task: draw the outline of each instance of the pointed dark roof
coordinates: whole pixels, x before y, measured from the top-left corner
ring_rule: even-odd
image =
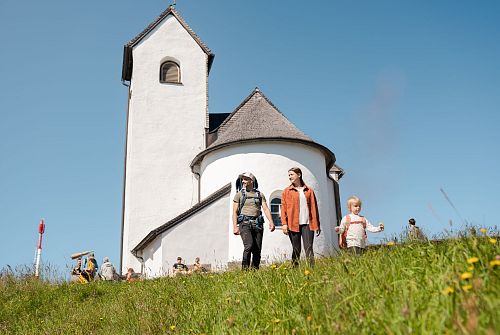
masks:
[[[124,52],[122,72],[122,80],[129,81],[131,78],[133,65],[132,52],[133,47],[136,45],[146,36],[168,16],[173,15],[192,37],[208,56],[208,70],[209,72],[215,56],[208,47],[197,35],[180,15],[173,6],[169,6],[159,17],[150,24],[140,33],[127,43],[124,47]]]
[[[313,141],[310,137],[305,134],[286,118],[270,100],[256,87],[252,92],[224,121],[219,127],[211,133],[216,133],[216,140],[211,143],[206,149],[198,154],[191,163],[191,167],[197,165],[207,153],[214,151],[220,148],[244,142],[273,141],[283,141],[300,143],[313,146],[323,151],[327,160],[328,171],[335,161],[335,156],[329,149]]]
[[[145,247],[151,242],[158,236],[164,232],[177,225],[202,209],[208,206],[215,201],[230,193],[231,189],[231,183],[229,183],[224,186],[210,195],[202,201],[198,203],[186,211],[164,224],[157,228],[153,230],[136,246],[131,250],[132,254],[137,255],[137,252],[141,250]]]

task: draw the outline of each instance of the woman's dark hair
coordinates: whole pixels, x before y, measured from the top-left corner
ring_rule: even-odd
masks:
[[[297,167],[293,167],[289,169],[288,172],[292,171],[300,176],[300,181],[301,185],[299,186],[304,186],[305,184],[302,178],[303,175],[301,169]]]

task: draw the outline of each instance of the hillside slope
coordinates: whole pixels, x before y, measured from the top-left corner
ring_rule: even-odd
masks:
[[[456,334],[494,334],[500,331],[500,304],[499,299],[500,253],[498,240],[486,236],[446,240],[441,243],[413,243],[397,246],[385,246],[358,257],[343,254],[337,257],[319,259],[312,270],[304,265],[296,269],[290,268],[290,263],[276,264],[261,270],[248,272],[230,271],[223,273],[158,279],[129,283],[53,284],[26,278],[4,275],[0,281],[0,333],[5,334],[337,334]]]

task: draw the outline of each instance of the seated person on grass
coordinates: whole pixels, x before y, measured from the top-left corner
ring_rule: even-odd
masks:
[[[177,257],[177,261],[173,266],[173,275],[175,276],[181,274],[187,274],[188,272],[188,268],[183,262],[182,264],[182,259],[181,257]]]

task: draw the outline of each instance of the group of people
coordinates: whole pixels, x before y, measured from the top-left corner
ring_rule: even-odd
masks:
[[[174,276],[187,274],[200,273],[205,273],[209,271],[200,263],[200,258],[198,257],[195,258],[195,261],[191,268],[184,264],[183,261],[182,257],[177,257],[177,262],[173,265],[172,270],[173,277]]]
[[[321,232],[317,201],[314,191],[304,182],[301,168],[293,167],[288,170],[289,186],[283,190],[281,200],[281,212],[282,232],[289,237],[292,249],[292,264],[297,267],[303,244],[307,261],[312,266],[314,262],[313,242],[315,237],[319,236]],[[264,223],[263,213],[269,222],[269,231],[274,232],[275,226],[266,199],[258,189],[258,183],[254,175],[248,171],[239,175],[236,186],[237,192],[233,199],[233,235],[240,235],[243,243],[242,269],[253,268],[258,269],[260,264]],[[363,253],[367,246],[367,231],[375,233],[384,231],[384,224],[372,225],[367,218],[360,214],[362,205],[361,199],[356,196],[350,196],[347,203],[349,214],[343,217],[339,226],[335,227],[335,233],[340,234],[339,246],[358,256]],[[417,226],[413,217],[409,222],[408,239],[425,240],[425,236]]]
[[[281,202],[281,212],[282,232],[289,237],[292,248],[292,264],[297,267],[299,261],[303,242],[307,260],[312,266],[314,262],[313,243],[315,236],[319,236],[321,232],[317,200],[313,189],[304,183],[301,169],[296,166],[288,170],[288,177],[291,183],[282,193]],[[260,265],[262,244],[264,219],[262,213],[266,216],[269,223],[269,231],[274,232],[275,226],[265,197],[258,189],[258,183],[254,175],[248,171],[240,175],[237,184],[237,192],[233,200],[233,234],[241,236],[244,248],[242,260],[242,269],[254,268],[258,269]]]
[[[99,267],[93,253],[89,253],[85,259],[85,264],[82,264],[82,257],[77,257],[77,264],[72,268],[71,273],[71,281],[83,283],[87,283],[96,280],[114,281],[122,279],[121,277],[116,271],[115,267],[110,261],[109,257],[104,257],[101,267]]]

